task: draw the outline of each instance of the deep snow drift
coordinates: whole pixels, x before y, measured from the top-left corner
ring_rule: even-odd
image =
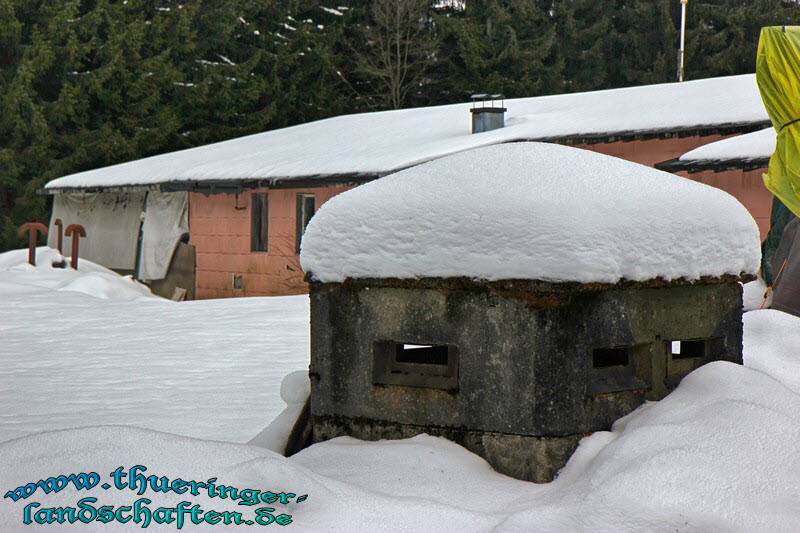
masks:
[[[102,266],[80,258],[77,271],[69,267],[69,259],[61,255],[58,250],[47,247],[39,247],[36,251],[36,267],[28,263],[28,249],[14,250],[0,254],[0,301],[13,292],[19,294],[50,290],[83,293],[96,298],[124,301],[158,298],[152,294],[147,286],[136,281],[129,276],[121,276]],[[62,264],[63,268],[56,268],[53,264]]]
[[[52,261],[62,259],[54,249],[38,248],[36,268],[27,264],[27,249],[0,253],[0,441],[41,431],[87,425],[114,424],[134,425],[194,437],[246,443],[287,407],[279,394],[279,383],[287,373],[308,368],[309,355],[307,296],[176,302],[154,297],[146,286],[82,259],[78,271],[51,267]]]
[[[758,227],[749,213],[736,199],[720,190],[628,161],[580,149],[546,143],[514,143],[478,149],[429,162],[342,193],[323,204],[309,224],[302,240],[301,266],[321,282],[339,282],[349,278],[467,277],[488,280],[519,279],[612,283],[623,279],[641,281],[662,277],[668,280],[755,272],[759,269],[760,247]]]

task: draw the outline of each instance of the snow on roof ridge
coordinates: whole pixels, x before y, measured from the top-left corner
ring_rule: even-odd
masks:
[[[506,127],[479,134],[470,134],[470,102],[441,106],[345,115],[247,136],[61,177],[48,183],[45,188],[80,188],[149,185],[173,182],[262,179],[266,180],[359,174],[384,174],[450,154],[483,146],[512,141],[563,138],[643,131],[665,131],[694,127],[764,122],[767,118],[752,74],[579,93],[552,95],[506,100]]]
[[[342,282],[348,279],[379,278],[415,279],[465,277],[484,281],[531,280],[558,282],[603,282],[696,279],[706,276],[753,274],[758,270],[760,257],[759,231],[751,215],[735,198],[720,190],[648,167],[586,150],[548,143],[512,143],[479,148],[422,164],[335,196],[318,209],[302,238],[301,267],[319,282]]]

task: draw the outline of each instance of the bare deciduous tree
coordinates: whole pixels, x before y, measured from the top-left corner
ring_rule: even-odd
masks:
[[[362,78],[361,83],[350,85],[371,106],[396,109],[402,107],[410,92],[422,84],[427,69],[434,62],[435,56],[430,16],[431,2],[427,0],[374,0],[369,11],[369,20],[356,31],[356,39],[350,44],[355,60],[356,71]]]

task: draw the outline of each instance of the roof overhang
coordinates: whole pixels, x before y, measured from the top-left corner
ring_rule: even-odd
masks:
[[[735,170],[750,171],[758,169],[767,168],[769,163],[769,157],[764,158],[743,158],[719,160],[697,160],[687,161],[677,158],[657,163],[653,166],[661,171],[676,172],[684,171],[691,174],[705,171],[722,172],[730,170]]]
[[[263,188],[279,189],[356,186],[386,175],[379,173],[352,173],[350,174],[321,175],[294,177],[254,179],[250,178],[236,178],[220,180],[191,180],[171,181],[157,184],[139,185],[54,188],[42,188],[37,190],[38,195],[46,195],[84,193],[123,193],[149,191],[170,192],[187,191],[209,195],[216,194],[240,194],[244,191]]]
[[[526,140],[545,142],[556,142],[569,145],[582,144],[590,144],[660,139],[682,138],[694,136],[723,135],[728,135],[750,133],[772,125],[769,120],[754,122],[723,123],[714,125],[703,125],[645,130],[637,130],[603,133],[532,139]]]
[[[328,175],[291,176],[267,178],[230,178],[214,180],[176,180],[153,184],[56,188],[44,188],[36,190],[38,194],[45,195],[81,193],[119,193],[149,191],[159,191],[166,192],[187,191],[205,194],[238,194],[246,190],[265,188],[280,189],[349,186],[356,186],[402,170],[409,167],[402,167],[383,172],[361,173],[344,173]],[[660,139],[683,138],[692,136],[727,135],[747,133],[759,130],[771,125],[769,120],[753,122],[725,123],[713,125],[700,125],[685,127],[625,131],[552,137],[508,139],[500,142],[551,142],[568,145],[593,144]],[[661,170],[678,171],[662,167],[678,160],[671,160],[654,165]],[[757,165],[752,168],[759,168],[763,165]],[[729,168],[739,168],[734,165]]]

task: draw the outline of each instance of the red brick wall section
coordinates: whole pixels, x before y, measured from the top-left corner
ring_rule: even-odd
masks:
[[[252,192],[269,194],[268,252],[251,252],[251,192],[244,193],[237,198],[232,194],[219,194],[206,196],[199,193],[190,193],[190,226],[191,242],[196,248],[197,273],[196,278],[196,298],[201,299],[246,296],[265,296],[301,294],[308,291],[295,249],[295,234],[296,194],[300,192],[315,194],[317,210],[326,200],[344,191],[347,187],[326,188],[258,190]],[[242,275],[243,288],[239,290],[233,289],[233,275]]]

